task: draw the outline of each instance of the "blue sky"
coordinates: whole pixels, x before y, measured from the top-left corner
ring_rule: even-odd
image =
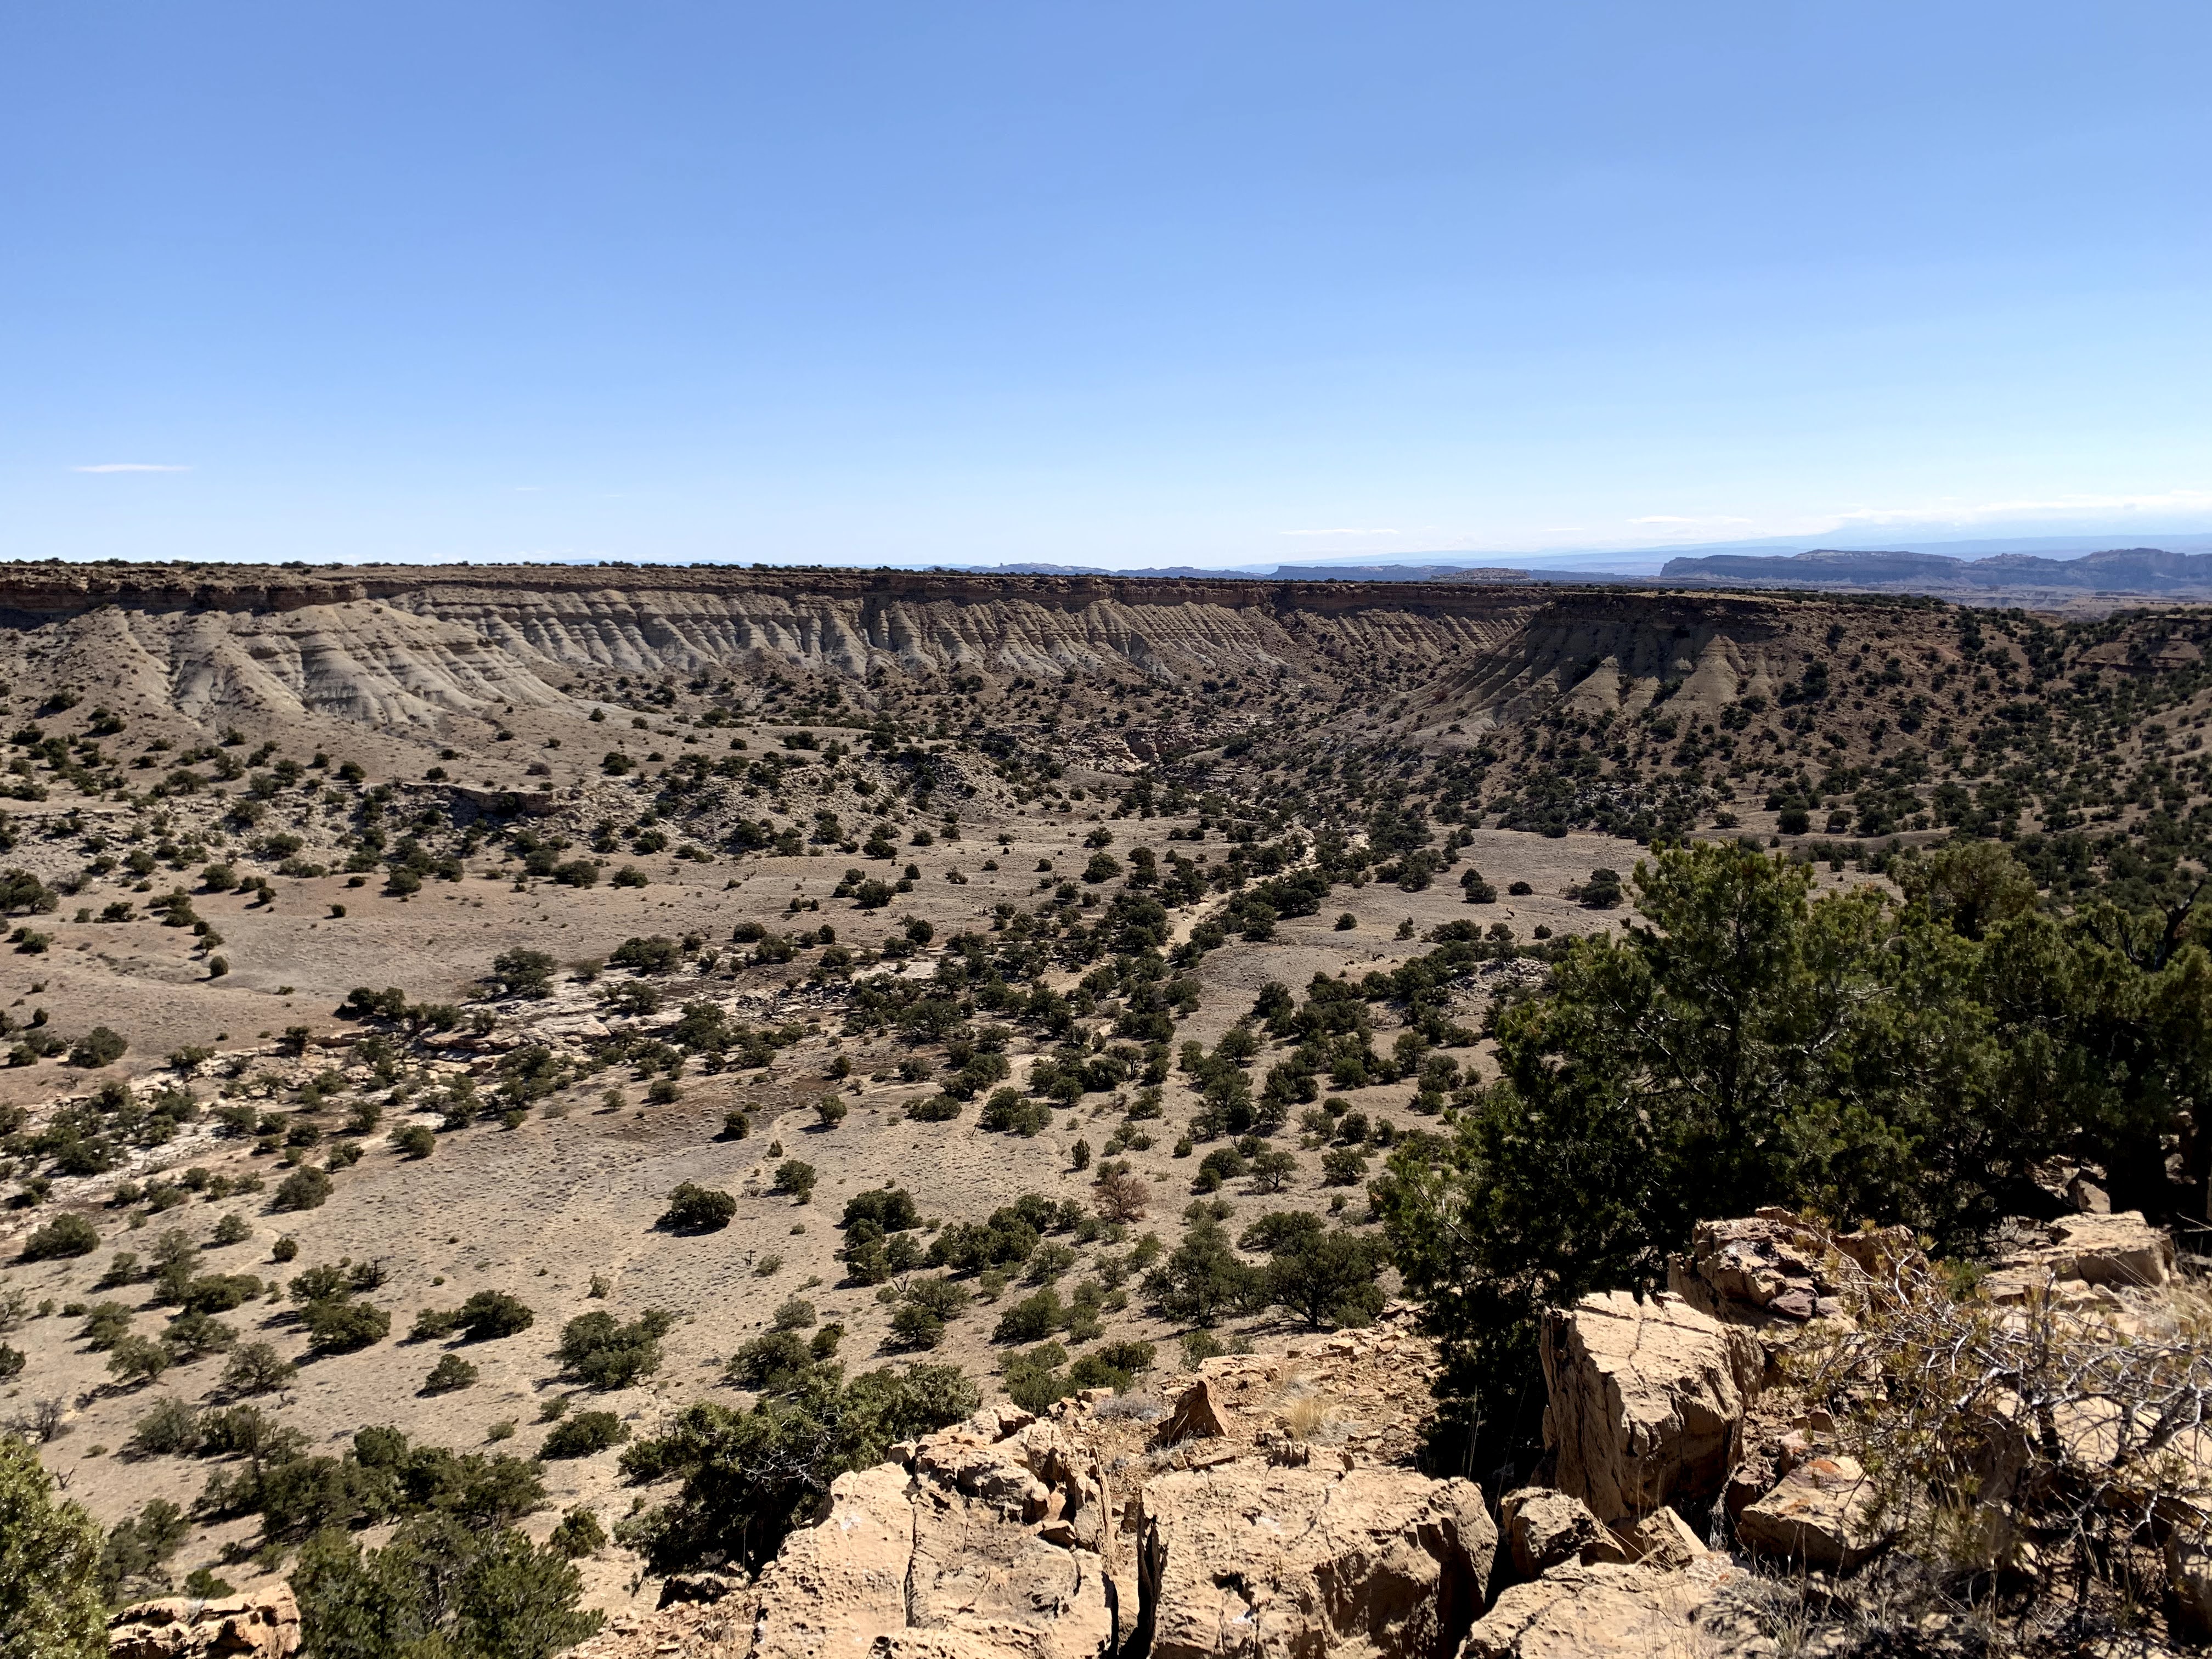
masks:
[[[1461,4],[698,3],[17,3],[0,55],[0,556],[27,557],[716,560],[1226,564],[1381,553],[1624,546],[1778,535],[1872,546],[1912,535],[2212,529],[2209,10],[2179,4]]]

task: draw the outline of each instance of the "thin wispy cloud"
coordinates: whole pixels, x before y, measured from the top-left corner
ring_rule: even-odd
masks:
[[[1862,508],[1848,510],[1838,515],[1843,523],[1878,523],[1948,519],[1961,520],[1996,520],[2023,514],[2157,511],[2202,512],[2212,509],[2212,492],[2179,488],[2151,495],[2067,495],[2046,498],[1961,504],[1955,501],[1896,508]]]
[[[112,462],[74,466],[72,470],[81,473],[100,474],[122,473],[178,473],[190,471],[191,468],[185,465],[132,462]]]
[[[1341,527],[1336,528],[1310,530],[1290,530],[1279,532],[1282,536],[1291,538],[1327,538],[1352,536],[1396,536],[1405,533],[1395,528],[1371,528]]]

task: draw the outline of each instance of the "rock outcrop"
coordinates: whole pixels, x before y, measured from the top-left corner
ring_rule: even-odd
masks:
[[[1389,1659],[1449,1659],[1481,1607],[1498,1538],[1478,1487],[1465,1480],[1433,1481],[1406,1468],[1285,1468],[1242,1462],[1158,1476],[1142,1491],[1139,1529],[1140,1583],[1146,1615],[1135,1645],[1156,1659],[1203,1659],[1227,1650],[1289,1656],[1320,1652]]]
[[[1494,1606],[1468,1632],[1462,1659],[1642,1659],[1732,1656],[1760,1659],[1777,1651],[1772,1642],[1758,1632],[1726,1591],[1741,1571],[1713,1555],[1683,1571],[1662,1571],[1650,1566],[1612,1564],[1565,1565],[1540,1578],[1504,1589]]]
[[[573,1659],[1195,1659],[1231,1648],[1291,1659],[1322,1652],[1359,1659],[1450,1659],[1483,1606],[1498,1538],[1479,1488],[1465,1480],[1433,1480],[1411,1467],[1436,1354],[1402,1307],[1370,1329],[1333,1334],[1312,1349],[1209,1359],[1167,1413],[1095,1390],[1057,1403],[1043,1418],[1004,1406],[895,1450],[892,1462],[839,1477],[822,1523],[793,1534],[750,1588],[613,1620]]]
[[[1629,1559],[1619,1540],[1579,1499],[1546,1487],[1525,1487],[1506,1494],[1500,1503],[1499,1523],[1516,1577],[1532,1579],[1570,1561],[1588,1565]]]
[[[1764,1359],[1751,1333],[1721,1322],[1671,1292],[1641,1302],[1626,1291],[1587,1296],[1571,1310],[1548,1315],[1542,1332],[1541,1358],[1549,1395],[1544,1428],[1559,1490],[1583,1501],[1600,1519],[1609,1522],[1638,1519],[1670,1500],[1693,1503],[1717,1496],[1727,1477],[1736,1428],[1760,1383]]]
[[[821,1524],[794,1534],[756,1585],[757,1618],[750,1651],[755,1659],[835,1659],[883,1646],[889,1651],[940,1650],[948,1641],[965,1650],[1034,1659],[1090,1659],[1113,1652],[1117,1642],[1117,1599],[1099,1553],[1104,1539],[1103,1480],[1054,1422],[1009,1409],[988,1412],[906,1449],[906,1460],[846,1474],[833,1484],[831,1510]]]
[[[1984,1294],[1998,1303],[2020,1302],[2052,1288],[2067,1301],[2094,1300],[2096,1290],[2161,1291],[2172,1279],[2176,1260],[2175,1246],[2167,1232],[2148,1224],[2141,1211],[2114,1213],[2087,1212],[2063,1217],[2042,1226],[2040,1238],[2002,1257],[1983,1285]]]
[[[289,1588],[278,1583],[260,1592],[205,1601],[173,1596],[128,1607],[111,1618],[108,1633],[110,1659],[289,1659],[300,1648],[301,1634],[299,1609]]]
[[[1812,1457],[1793,1468],[1771,1492],[1747,1506],[1737,1519],[1738,1534],[1745,1547],[1755,1553],[1798,1566],[1838,1573],[1853,1571],[1882,1546],[1887,1537],[1876,1522],[1875,1494],[1863,1469],[1852,1457],[1835,1455]]]

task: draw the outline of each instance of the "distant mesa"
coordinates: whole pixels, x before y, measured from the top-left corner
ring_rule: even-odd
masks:
[[[1750,584],[1893,589],[1947,592],[1980,589],[2062,589],[2088,592],[2136,592],[2166,595],[2212,593],[2212,554],[2185,554],[2148,546],[2102,550],[2069,560],[2009,552],[1969,561],[1928,552],[1816,549],[1790,556],[1718,555],[1671,559],[1662,568],[1662,580],[1735,586]]]

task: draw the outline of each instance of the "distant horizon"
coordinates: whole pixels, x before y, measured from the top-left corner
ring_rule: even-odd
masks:
[[[368,566],[416,567],[615,568],[833,569],[1131,576],[1209,575],[1270,578],[1307,570],[1416,568],[1513,569],[1540,576],[1549,571],[1581,576],[1653,577],[1668,560],[1731,555],[1782,556],[1812,551],[1931,554],[1968,562],[2015,552],[2069,561],[2097,553],[2147,548],[2177,553],[2212,553],[2212,532],[2165,532],[2131,527],[2104,534],[1931,540],[1911,538],[1854,545],[1815,537],[1670,544],[1615,550],[1417,550],[1401,554],[1371,554],[1231,564],[1079,563],[1048,558],[994,561],[742,557],[715,559],[569,557],[323,560],[298,558],[132,559],[126,556],[5,557],[0,563],[300,566],[313,568]]]

